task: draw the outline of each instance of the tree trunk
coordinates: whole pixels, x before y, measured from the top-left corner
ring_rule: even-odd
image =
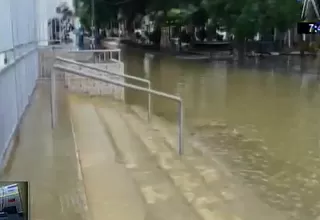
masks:
[[[179,27],[179,32],[178,45],[178,51],[181,52],[182,51],[182,47],[181,36],[181,30],[182,32],[181,27]]]
[[[234,43],[234,50],[233,55],[234,53],[234,59],[241,62],[244,61],[246,49],[246,39],[243,37],[237,37],[236,35]]]
[[[305,41],[303,40],[303,36],[301,33],[299,36],[299,44],[300,56],[304,56],[305,48]]]

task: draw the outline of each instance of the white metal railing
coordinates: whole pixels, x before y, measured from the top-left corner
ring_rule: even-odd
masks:
[[[121,49],[116,49],[108,50],[110,49],[102,50],[81,50],[79,51],[72,48],[68,47],[68,45],[52,45],[50,46],[39,47],[39,53],[40,73],[39,71],[40,78],[50,78],[51,70],[52,70],[56,55],[57,56],[71,58],[78,61],[85,62],[89,62],[91,58],[95,58],[92,62],[97,63],[105,63],[109,60],[120,65],[121,71],[123,70],[124,66],[123,62],[121,60]],[[118,58],[114,60],[114,55]]]
[[[97,53],[98,62],[99,64],[102,60],[104,62],[109,59],[110,60],[116,62],[121,62],[121,49],[103,49],[99,50],[72,50],[68,52],[73,53]],[[117,59],[114,59],[113,56],[115,54],[117,54]],[[95,61],[97,61],[96,58]]]
[[[29,51],[31,49],[27,47],[33,46],[31,47],[34,48],[34,47],[37,42],[33,41],[31,41],[26,43],[15,45],[15,47],[6,50],[0,51],[0,55],[2,55],[0,59],[0,70],[9,64],[14,62],[16,57],[20,58],[19,57],[24,55],[26,49],[26,51]]]
[[[111,80],[105,77],[98,76],[94,74],[89,74],[83,71],[72,68],[68,68],[58,64],[54,64],[54,69],[74,74],[80,76],[85,77],[103,82],[108,83],[122,87],[130,88],[136,90],[144,92],[162,97],[178,102],[178,152],[180,156],[183,151],[183,114],[183,103],[181,98],[173,95],[143,87],[137,86],[132,84],[124,83],[117,81]],[[55,96],[56,92],[55,77],[55,71],[52,71],[51,78],[51,96],[52,126],[55,127],[56,121],[56,100]]]
[[[64,62],[70,64],[74,64],[80,67],[83,67],[100,72],[106,73],[106,74],[119,76],[125,78],[130,79],[141,82],[146,83],[148,87],[148,89],[151,89],[151,84],[150,80],[149,80],[142,78],[125,74],[121,74],[113,72],[100,68],[96,67],[80,62],[75,61],[70,59],[66,59],[61,57],[56,57],[56,60],[62,62]],[[151,104],[151,95],[152,94],[148,93],[148,121],[150,121],[151,117],[151,111],[152,113]]]

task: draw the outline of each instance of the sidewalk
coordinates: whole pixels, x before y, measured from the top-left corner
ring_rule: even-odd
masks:
[[[20,127],[19,142],[13,151],[11,161],[9,161],[8,166],[0,180],[9,180],[13,181],[20,180],[25,180],[29,181],[30,191],[30,211],[32,220],[82,220],[86,219],[86,206],[84,196],[84,189],[78,174],[78,166],[70,122],[67,109],[61,94],[57,95],[59,107],[57,127],[53,133],[51,127],[49,82],[38,82],[37,88],[34,95],[30,107],[27,111]],[[63,91],[60,87],[58,90]]]

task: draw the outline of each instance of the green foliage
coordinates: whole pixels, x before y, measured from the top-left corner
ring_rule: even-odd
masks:
[[[205,26],[206,22],[207,23],[209,16],[207,10],[206,11],[203,7],[199,7],[194,13],[193,12],[191,16],[191,20],[193,24],[193,25],[198,26]]]
[[[59,4],[56,8],[56,13],[62,15],[61,19],[64,20],[70,19],[73,15],[74,14],[72,10],[70,9],[68,4],[65,2],[63,2]]]
[[[110,20],[116,20],[117,18],[117,14],[119,10],[119,6],[114,3],[118,3],[114,0],[94,0],[95,21],[95,25],[99,27],[100,26],[104,26],[108,24]],[[81,19],[81,23],[83,21],[85,26],[91,26],[92,12],[92,0],[78,0],[78,13]]]
[[[277,28],[281,32],[293,26],[300,18],[300,14],[302,5],[294,0],[209,0],[94,0],[95,4],[95,9],[96,21],[98,26],[105,25],[111,20],[116,21],[120,11],[123,19],[127,20],[128,24],[132,23],[136,17],[152,13],[159,24],[163,23],[172,24],[192,24],[196,26],[204,26],[210,17],[215,27],[226,30],[240,39],[251,39],[257,32],[264,33],[269,33],[273,28]],[[83,22],[90,24],[91,14],[91,0],[76,0],[83,3],[80,15]]]
[[[294,25],[299,19],[299,15],[301,11],[301,4],[296,2],[295,0],[242,0],[243,1],[235,0],[205,0],[203,3],[205,7],[208,10],[210,18],[221,27],[224,27],[228,31],[240,38],[251,38],[258,32],[262,33],[269,32],[272,28],[276,28],[281,31],[284,31]]]

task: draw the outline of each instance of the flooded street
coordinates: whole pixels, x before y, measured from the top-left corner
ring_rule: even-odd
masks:
[[[123,57],[127,74],[143,77],[150,77],[152,88],[173,94],[179,94],[184,99],[186,124],[193,133],[194,140],[199,142],[210,149],[226,166],[260,197],[263,202],[287,215],[289,219],[313,220],[320,219],[320,134],[320,91],[319,87],[320,75],[317,71],[318,65],[315,59],[310,58],[300,61],[299,57],[275,57],[258,61],[252,60],[242,67],[238,67],[225,61],[210,61],[183,60],[161,55],[147,55],[142,51],[138,50],[124,49]],[[175,122],[177,109],[173,102],[153,96],[153,109],[154,113]],[[147,96],[142,92],[126,91],[127,102],[146,106]]]

